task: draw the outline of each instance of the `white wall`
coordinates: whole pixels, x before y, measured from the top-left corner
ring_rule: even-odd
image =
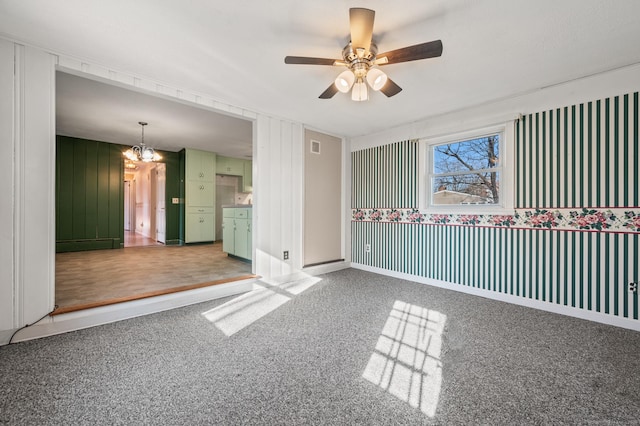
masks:
[[[13,78],[14,70],[14,44],[0,39],[0,191],[3,195],[3,200],[0,204],[0,221],[5,226],[0,226],[0,330],[8,330],[14,326],[14,267],[13,239],[14,231],[13,227],[14,193],[14,170],[13,159],[14,151],[13,128],[14,88]],[[3,337],[0,333],[0,343]]]
[[[55,57],[45,52],[0,40],[0,64],[10,64],[11,70],[2,68],[8,78],[2,78],[2,98],[8,97],[13,105],[3,104],[0,120],[3,129],[2,150],[4,154],[0,160],[0,167],[5,173],[12,173],[8,181],[13,183],[11,189],[5,188],[6,199],[12,202],[3,203],[0,220],[11,229],[4,230],[0,243],[3,256],[2,278],[0,291],[3,301],[3,313],[0,317],[0,343],[7,339],[12,329],[35,321],[53,308],[53,294],[54,258],[49,254],[54,252],[54,158],[55,146],[54,123],[54,73]]]
[[[14,330],[37,320],[52,310],[54,302],[55,258],[54,186],[55,178],[55,69],[105,81],[134,90],[141,90],[167,98],[191,103],[211,110],[252,120],[254,131],[253,162],[254,190],[253,207],[254,272],[268,279],[296,273],[302,268],[301,250],[302,232],[302,165],[303,125],[264,115],[221,103],[203,94],[190,93],[138,76],[131,75],[76,59],[60,56],[0,39],[0,135],[2,139],[0,147],[0,186],[6,199],[12,199],[11,203],[1,203],[0,221],[8,225],[0,229],[0,344],[6,344]],[[290,258],[287,262],[281,258],[284,250],[290,250]],[[17,69],[15,84],[13,76],[15,50]],[[51,322],[51,318],[44,318],[43,323]]]
[[[152,238],[151,215],[152,210],[151,201],[151,178],[152,166],[147,163],[139,164],[139,169],[134,173],[135,179],[135,232],[148,238]]]

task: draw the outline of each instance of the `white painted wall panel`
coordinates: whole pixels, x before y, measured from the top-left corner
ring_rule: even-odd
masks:
[[[14,69],[14,44],[0,39],[0,189],[3,199],[0,205],[0,229],[0,331],[12,329],[14,311],[13,306],[14,296],[13,261],[13,233],[14,181],[13,177],[14,173],[13,156],[14,158],[13,127],[14,81],[13,77]]]
[[[24,62],[21,68],[22,82],[22,119],[20,123],[22,137],[18,139],[19,153],[16,157],[17,209],[16,213],[19,239],[19,250],[17,254],[19,266],[19,280],[22,284],[21,291],[22,320],[27,323],[35,321],[53,309],[54,299],[54,274],[55,218],[54,214],[55,182],[54,176],[55,162],[55,56],[27,46],[24,50]]]

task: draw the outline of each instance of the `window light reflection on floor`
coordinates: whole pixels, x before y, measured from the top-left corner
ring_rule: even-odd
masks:
[[[273,311],[321,280],[320,278],[308,276],[303,278],[283,283],[277,283],[261,280],[254,284],[254,289],[202,314],[227,336],[231,336]]]
[[[420,410],[429,417],[434,417],[439,398],[442,379],[442,366],[441,359],[442,335],[446,321],[446,316],[436,311],[400,301],[396,301],[380,335],[374,351],[363,374],[364,378],[380,387],[399,399]]]

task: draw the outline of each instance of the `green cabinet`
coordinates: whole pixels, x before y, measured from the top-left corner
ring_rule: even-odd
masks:
[[[252,222],[251,218],[252,208],[237,208],[223,208],[223,251],[231,255],[243,258],[248,260],[252,260]]]
[[[209,241],[214,232],[215,223],[212,209],[207,209],[204,208],[200,209],[193,209],[186,214],[185,233],[187,242]]]
[[[244,163],[243,186],[243,191],[246,192],[253,192],[252,179],[252,161],[250,160],[245,160]]]
[[[223,219],[222,223],[223,233],[223,251],[227,253],[235,253],[235,209],[229,208],[223,208]]]
[[[185,150],[186,172],[186,177],[187,181],[211,182],[215,182],[216,166],[216,154],[210,152],[188,149]]]
[[[247,160],[229,157],[217,156],[216,163],[216,174],[239,176],[242,177],[242,185],[240,189],[241,192],[252,192],[252,160]]]
[[[243,176],[244,172],[244,160],[235,158],[219,156],[218,155],[216,165],[216,172],[219,174],[241,176]]]
[[[187,149],[185,155],[185,243],[204,242],[215,241],[215,186],[216,164],[216,154],[204,151]]]

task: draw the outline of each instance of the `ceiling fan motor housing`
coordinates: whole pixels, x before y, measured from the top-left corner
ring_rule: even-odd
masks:
[[[357,78],[362,78],[367,74],[368,70],[372,67],[376,57],[377,51],[377,46],[372,42],[368,50],[360,47],[353,48],[352,43],[350,43],[344,48],[342,53],[343,59],[349,69],[355,74]]]

